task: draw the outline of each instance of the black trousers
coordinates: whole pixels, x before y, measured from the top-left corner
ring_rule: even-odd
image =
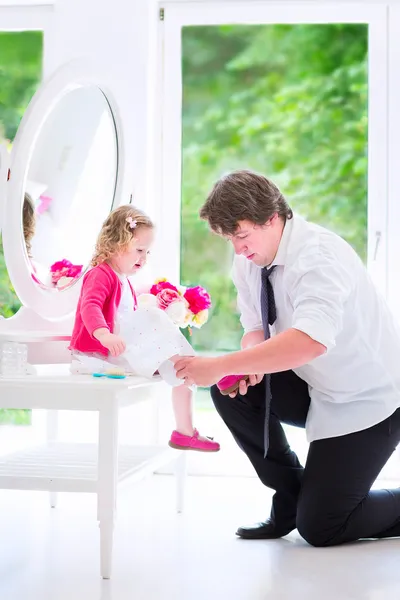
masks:
[[[264,380],[256,386],[250,387],[246,395],[233,398],[221,395],[216,385],[211,388],[211,395],[218,412],[230,430],[238,444],[249,458],[263,484],[276,491],[273,497],[271,516],[277,524],[290,529],[296,527],[305,540],[314,546],[329,546],[364,538],[379,538],[400,536],[400,489],[388,490],[369,490],[400,440],[400,408],[384,421],[370,428],[351,434],[311,442],[305,468],[300,463],[295,453],[290,449],[281,423],[304,427],[310,403],[307,384],[291,371],[271,375],[271,406],[269,451],[264,459],[264,431],[265,397]]]

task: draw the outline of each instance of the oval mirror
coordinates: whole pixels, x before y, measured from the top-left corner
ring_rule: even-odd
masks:
[[[121,169],[122,141],[118,115],[114,101],[91,65],[75,61],[62,68],[38,90],[25,113],[15,139],[10,158],[10,172],[4,209],[3,242],[6,263],[10,278],[23,305],[46,319],[60,319],[75,310],[80,285],[76,285],[89,265],[101,224],[118,201],[122,176]]]
[[[21,219],[26,249],[33,279],[38,285],[63,290],[77,281],[89,264],[100,227],[113,205],[118,163],[116,130],[108,102],[100,89],[94,86],[82,86],[67,93],[56,105],[45,120],[34,145],[27,168]]]

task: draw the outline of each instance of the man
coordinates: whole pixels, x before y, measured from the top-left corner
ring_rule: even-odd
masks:
[[[244,333],[241,351],[215,358],[185,357],[176,363],[177,374],[189,384],[211,385],[228,375],[250,375],[250,382],[241,381],[238,395],[224,396],[214,384],[211,393],[216,409],[252,463],[261,481],[275,491],[270,518],[253,526],[239,528],[237,534],[243,538],[268,539],[284,536],[297,527],[300,534],[313,546],[330,546],[359,539],[400,536],[400,489],[370,491],[371,486],[400,440],[400,331],[385,302],[377,292],[362,262],[350,246],[340,237],[293,214],[279,189],[265,177],[248,171],[236,171],[216,183],[200,213],[212,230],[230,241],[236,253],[233,274]],[[310,448],[304,470],[288,444],[281,423],[286,423],[306,428]]]

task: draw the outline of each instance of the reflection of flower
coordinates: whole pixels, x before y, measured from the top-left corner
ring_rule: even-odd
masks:
[[[165,279],[156,281],[150,289],[150,294],[143,294],[139,295],[138,302],[138,306],[153,306],[157,305],[160,309],[164,310],[175,324],[182,328],[193,326],[199,329],[208,319],[208,310],[211,305],[211,300],[210,296],[206,290],[200,286],[179,289]],[[150,297],[154,297],[156,304],[150,298]]]
[[[57,287],[59,289],[63,289],[69,286],[76,278],[72,277],[69,277],[63,276],[58,279],[56,288]]]
[[[69,261],[63,258],[63,260],[56,262],[50,267],[51,279],[53,285],[59,288],[62,287],[66,287],[71,282],[81,276],[83,269],[83,265],[74,265]],[[60,283],[61,279],[65,280]]]

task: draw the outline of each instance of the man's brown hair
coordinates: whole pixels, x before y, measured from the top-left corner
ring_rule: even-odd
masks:
[[[221,235],[233,235],[237,229],[239,221],[246,220],[258,225],[263,225],[276,213],[285,221],[292,218],[293,213],[283,195],[275,184],[263,175],[247,170],[238,170],[224,176],[217,181],[200,211],[200,217],[208,222],[211,229]]]

